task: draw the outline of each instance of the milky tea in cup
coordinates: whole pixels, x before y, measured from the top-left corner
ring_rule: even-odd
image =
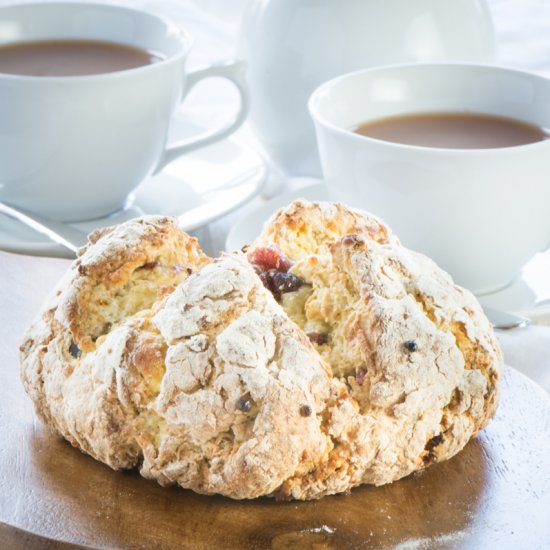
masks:
[[[401,115],[365,122],[352,129],[355,133],[372,138],[397,143],[428,147],[462,149],[480,149],[506,147],[529,144],[548,139],[550,135],[543,128],[517,119],[480,113],[456,112],[429,112]]]
[[[54,3],[36,2],[0,7],[0,201],[61,221],[77,221],[101,217],[125,206],[130,192],[146,178],[180,156],[224,138],[236,130],[246,118],[249,104],[243,65],[240,61],[221,62],[196,71],[189,71],[185,65],[192,41],[185,31],[159,16],[135,9],[104,4],[72,2]],[[200,80],[211,77],[222,77],[230,80],[240,92],[241,104],[237,113],[224,125],[193,139],[166,144],[171,118],[189,90]]]
[[[114,72],[132,69],[160,61],[162,56],[138,47],[112,42],[96,40],[82,40],[67,39],[63,40],[45,40],[7,44],[0,46],[0,73],[15,75],[40,76],[79,76]]]
[[[431,63],[391,66],[364,70],[341,76],[322,85],[311,96],[309,106],[315,125],[324,178],[330,197],[367,210],[386,221],[406,246],[427,254],[452,275],[456,282],[480,294],[493,292],[509,284],[527,261],[550,244],[550,140],[545,129],[550,128],[550,79],[534,74],[495,66],[454,63]]]

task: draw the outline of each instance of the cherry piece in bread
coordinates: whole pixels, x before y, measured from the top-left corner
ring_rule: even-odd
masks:
[[[252,251],[248,255],[248,261],[259,271],[265,271],[274,270],[278,272],[287,272],[292,265],[292,261],[284,255],[280,249],[274,245],[268,247],[258,248]]]

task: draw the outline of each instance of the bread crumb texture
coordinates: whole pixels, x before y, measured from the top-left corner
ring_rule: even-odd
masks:
[[[273,496],[282,499],[311,499],[345,491],[363,483],[382,485],[454,455],[487,424],[497,405],[502,358],[495,336],[477,301],[427,258],[404,248],[381,221],[363,212],[353,211],[339,204],[296,201],[270,219],[251,251],[273,246],[290,260],[288,272],[300,282],[299,288],[275,296],[263,284],[257,270],[241,252],[210,259],[202,253],[196,240],[183,233],[172,218],[145,217],[93,233],[26,333],[20,352],[22,381],[42,421],[76,447],[115,469],[139,468],[142,475],[165,485],[177,484],[200,493],[225,495],[237,499]]]

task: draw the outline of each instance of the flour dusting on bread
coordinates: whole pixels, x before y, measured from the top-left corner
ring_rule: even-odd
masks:
[[[502,357],[496,338],[476,299],[427,258],[403,247],[385,224],[372,215],[337,204],[296,201],[273,216],[246,255],[234,252],[212,260],[202,253],[196,240],[183,233],[171,218],[145,217],[94,233],[27,332],[21,347],[22,381],[42,421],[81,450],[115,469],[138,467],[143,475],[164,485],[177,484],[205,494],[220,494],[239,499],[271,496],[309,500],[346,491],[360,484],[386,484],[455,454],[488,423],[497,406]]]

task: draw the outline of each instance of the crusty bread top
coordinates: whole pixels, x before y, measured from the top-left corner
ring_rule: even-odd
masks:
[[[455,285],[451,277],[424,255],[406,249],[381,221],[367,213],[351,210],[340,204],[298,200],[275,214],[250,248],[252,258],[256,249],[275,245],[294,263],[289,271],[306,283],[298,291],[282,294],[281,303],[288,315],[312,338],[313,344],[339,381],[345,384],[353,401],[357,403],[362,417],[344,421],[360,427],[347,444],[349,457],[365,455],[364,448],[379,448],[378,455],[363,474],[363,480],[377,484],[386,482],[430,462],[451,457],[492,418],[498,401],[498,382],[503,370],[502,354],[491,326],[474,296],[468,291]],[[287,489],[298,493],[302,488]],[[302,478],[296,484],[305,485]]]
[[[236,498],[251,498],[272,493],[289,477],[311,469],[333,447],[321,415],[332,393],[331,374],[305,336],[285,315],[242,254],[225,255],[212,262],[199,251],[196,241],[180,231],[172,219],[147,217],[94,235],[25,336],[21,351],[23,383],[43,421],[77,447],[116,469],[140,466],[142,474],[164,484],[177,483],[200,492],[224,494]]]
[[[199,492],[245,499],[274,494],[281,498],[310,499],[341,492],[363,483],[385,484],[458,452],[492,418],[498,398],[498,380],[502,371],[502,356],[491,327],[475,298],[424,256],[405,249],[380,219],[338,204],[297,201],[274,216],[250,250],[275,245],[294,262],[282,262],[299,283],[274,296],[264,287],[254,267],[239,252],[211,260],[200,251],[196,240],[180,231],[175,220],[161,217],[140,218],[93,234],[26,334],[21,348],[22,380],[42,420],[81,450],[117,469],[139,467],[143,475],[165,484],[176,483]]]
[[[89,244],[78,251],[78,259],[74,262],[68,275],[62,283],[63,291],[56,313],[56,320],[71,330],[75,343],[83,350],[93,350],[95,340],[108,331],[111,326],[140,310],[149,308],[158,298],[158,294],[164,286],[176,285],[187,277],[191,271],[209,261],[200,249],[197,240],[183,233],[172,218],[148,216],[124,224],[95,231],[89,237]]]

